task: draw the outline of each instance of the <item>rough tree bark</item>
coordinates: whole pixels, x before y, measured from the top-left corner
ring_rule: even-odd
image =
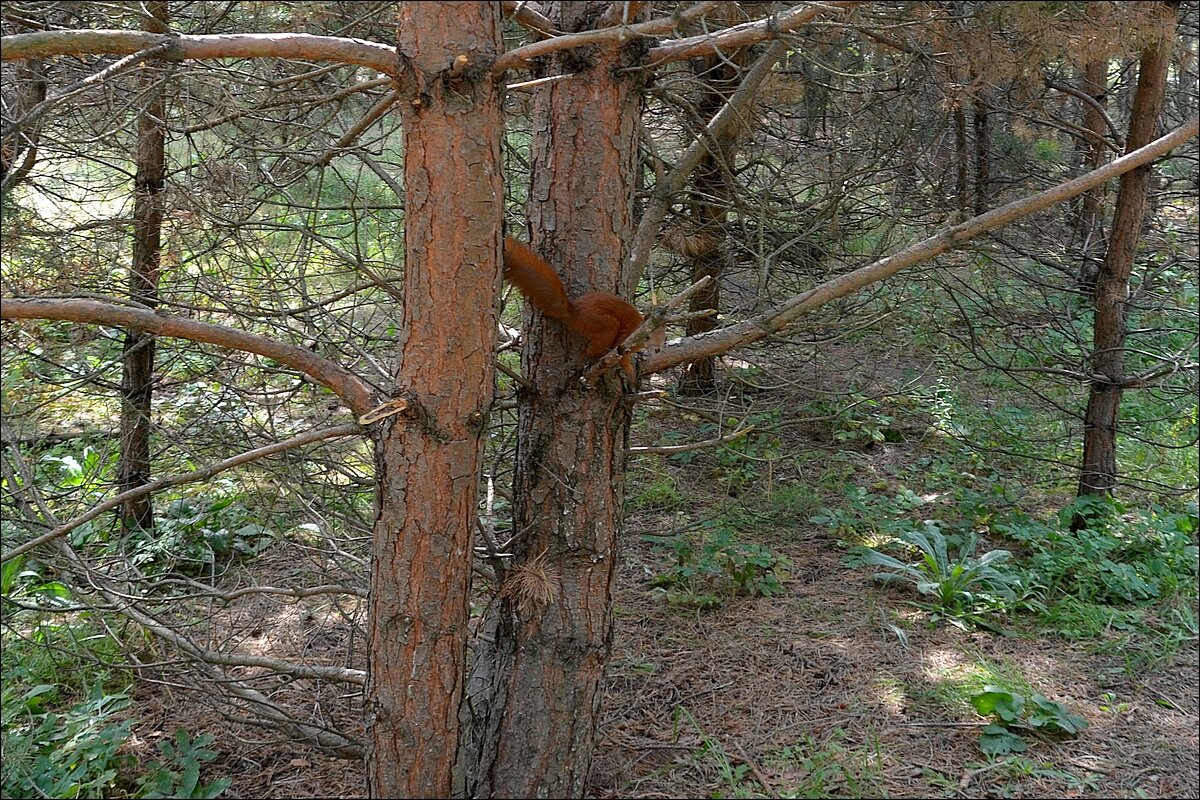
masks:
[[[163,85],[169,65],[161,61],[149,61],[141,66],[139,84],[147,99],[138,119],[134,209],[133,256],[129,278],[129,293],[132,300],[148,308],[157,308],[165,179],[165,93]],[[120,492],[127,492],[150,482],[152,473],[151,454],[152,408],[156,339],[152,333],[132,328],[126,331],[123,349],[118,483]],[[151,495],[133,496],[121,505],[120,516],[122,528],[125,532],[139,529],[151,531],[154,523]],[[169,12],[166,0],[144,4],[143,28],[154,33],[168,32]]]
[[[473,726],[469,752],[470,797],[582,797],[585,790],[593,753],[602,677],[612,644],[611,594],[622,515],[624,465],[630,415],[619,370],[606,376],[595,389],[587,389],[577,380],[584,363],[579,342],[560,326],[537,315],[523,352],[523,371],[534,387],[519,396],[519,438],[514,490],[515,557],[478,640],[467,697]],[[541,88],[535,104],[530,220],[533,246],[558,268],[572,295],[593,289],[629,294],[620,279],[623,250],[630,238],[642,71],[624,68],[639,63],[643,41],[638,39],[554,56],[548,73],[576,75]],[[558,29],[570,32],[590,29],[610,3],[556,3],[547,13]]]
[[[497,88],[487,68],[502,47],[499,4],[410,2],[399,5],[399,37],[406,201],[404,297],[393,395],[405,410],[384,420],[377,442],[378,517],[374,528],[366,700],[369,793],[376,798],[448,797],[462,793],[457,781],[459,718],[466,654],[466,633],[481,444],[492,396],[503,194],[500,166],[501,118]]]
[[[1108,248],[1097,275],[1094,298],[1094,336],[1090,370],[1093,377],[1084,422],[1084,446],[1078,491],[1078,496],[1111,495],[1117,482],[1116,442],[1125,375],[1126,305],[1130,290],[1130,278],[1144,217],[1152,166],[1147,164],[1121,175]],[[1137,87],[1132,107],[1126,149],[1127,153],[1145,145],[1154,139],[1163,105],[1172,41],[1164,40],[1147,46],[1141,54]],[[1161,3],[1161,13],[1176,15],[1176,3]],[[1085,525],[1087,520],[1077,517],[1073,522],[1074,529]]]

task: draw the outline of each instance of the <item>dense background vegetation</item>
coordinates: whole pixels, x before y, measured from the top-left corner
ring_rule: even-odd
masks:
[[[635,413],[627,494],[629,530],[618,578],[617,645],[594,790],[598,795],[867,796],[929,792],[1196,795],[1196,684],[1197,612],[1198,153],[1194,139],[1154,165],[1128,287],[1123,398],[1114,492],[1079,492],[1085,414],[1095,379],[1093,292],[1113,218],[1116,186],[1041,211],[894,279],[821,308],[781,334],[679,372],[656,374]],[[361,757],[364,620],[376,475],[369,440],[340,434],[226,469],[214,463],[344,421],[339,403],[314,381],[270,359],[161,336],[153,346],[148,479],[166,479],[143,518],[127,505],[77,521],[130,484],[121,459],[131,352],[145,346],[118,327],[27,320],[3,324],[3,553],[65,525],[70,533],[3,561],[3,789],[5,796],[216,796],[234,779],[242,791],[298,792],[278,776],[313,773],[299,788],[357,793],[362,777],[325,757]],[[395,87],[361,68],[275,59],[126,64],[85,83],[118,58],[70,57],[6,63],[4,82],[3,296],[93,298],[231,326],[303,347],[356,373],[386,396],[396,333],[405,215]],[[1144,51],[1159,45],[1171,52],[1159,132],[1179,127],[1197,113],[1197,5],[1186,2],[1165,23],[1158,3],[877,3],[797,32],[736,128],[673,196],[636,301],[645,309],[708,273],[718,280],[694,307],[719,309],[721,327],[998,205],[1063,182],[1123,153]],[[758,48],[666,66],[648,88],[642,152],[648,206],[655,186],[739,85]],[[393,43],[395,15],[391,3],[170,3],[170,29],[185,33],[306,32]],[[489,421],[473,604],[480,614],[497,593],[492,568],[518,533],[509,527],[520,299],[506,292],[497,405]],[[164,146],[161,249],[151,294],[138,281],[139,124],[159,100]],[[99,3],[6,3],[2,31],[145,27],[149,13]],[[508,91],[505,151],[511,229],[523,232],[535,85]],[[943,723],[956,739],[896,743],[880,733],[894,694],[921,720]],[[780,664],[846,629],[845,651],[803,656],[836,676],[808,690]],[[670,682],[713,665],[696,641],[718,642],[722,663],[746,666],[725,684],[683,690]],[[908,682],[928,652],[957,647],[962,668]],[[1130,738],[1187,729],[1122,761],[1115,719]],[[813,700],[791,716],[745,721],[793,690]],[[837,660],[846,676],[882,663],[896,685],[838,683]],[[924,746],[955,754],[945,763],[912,765]],[[730,3],[725,26],[764,10]],[[671,337],[712,327],[693,319],[672,324]],[[238,756],[238,737],[249,737],[263,757]],[[1036,659],[1054,653],[1060,674]],[[511,45],[526,36],[509,21]]]

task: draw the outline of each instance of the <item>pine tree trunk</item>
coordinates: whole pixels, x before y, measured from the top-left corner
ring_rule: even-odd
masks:
[[[989,112],[984,97],[977,93],[973,101],[973,119],[975,135],[975,168],[974,215],[981,215],[987,211],[990,188],[990,171],[991,164]]]
[[[694,200],[688,239],[694,245],[684,253],[690,257],[690,279],[693,283],[707,276],[711,283],[690,297],[689,312],[720,311],[720,280],[728,264],[729,256],[724,246],[726,221],[734,190],[731,177],[737,152],[738,137],[743,131],[737,126],[715,141],[715,149],[707,151],[693,174]],[[740,83],[749,52],[743,48],[728,53],[693,60],[693,71],[702,89],[697,107],[698,124],[705,124],[717,114]],[[708,356],[684,365],[679,382],[680,393],[687,395],[707,394],[716,391],[716,357]],[[685,336],[693,336],[715,329],[718,323],[716,314],[688,319],[685,326]],[[736,24],[737,6],[730,6],[722,20],[726,24]]]
[[[167,74],[167,63],[159,61],[148,61],[140,67],[140,84],[148,100],[138,119],[134,209],[134,248],[129,280],[130,299],[145,306],[156,308],[158,300],[165,179],[165,106],[163,81]],[[152,476],[151,430],[156,338],[148,332],[127,329],[123,345],[118,483],[121,492],[137,488],[149,482]],[[121,528],[126,532],[137,530],[152,531],[154,522],[151,496],[147,494],[127,501],[120,507]],[[143,29],[153,32],[168,31],[169,12],[167,1],[145,3]]]
[[[376,798],[448,797],[462,793],[459,751],[459,716],[466,663],[466,638],[482,441],[492,397],[503,195],[500,165],[502,125],[497,87],[485,66],[502,49],[500,4],[408,2],[399,6],[398,49],[400,53],[406,199],[403,304],[393,396],[404,408],[379,424],[376,461],[378,514],[374,529],[366,697],[368,790]]]
[[[1081,244],[1081,259],[1078,282],[1080,290],[1090,295],[1095,289],[1096,279],[1104,248],[1104,187],[1100,186],[1086,192],[1081,198],[1078,215],[1075,220],[1077,236]],[[1105,151],[1104,140],[1106,126],[1103,112],[1107,91],[1106,61],[1095,61],[1085,65],[1080,89],[1095,101],[1096,105],[1084,103],[1083,127],[1093,135],[1083,139],[1086,154],[1082,168],[1084,172],[1099,168],[1103,163]]]
[[[468,754],[469,794],[476,797],[583,797],[593,756],[602,681],[612,642],[612,589],[622,517],[623,487],[630,413],[619,370],[605,376],[596,388],[588,389],[578,381],[584,363],[580,342],[554,321],[543,320],[529,335],[522,355],[523,372],[535,387],[519,396],[519,438],[514,490],[515,555],[497,601],[490,607],[475,653],[468,695],[473,737]],[[551,74],[579,73],[574,79],[557,81],[539,92],[534,112],[533,173],[530,196],[531,243],[558,269],[573,296],[592,289],[625,293],[620,278],[625,248],[632,235],[631,215],[641,98],[639,71],[623,69],[637,61],[623,59],[626,49],[645,47],[636,39],[616,49],[595,49],[584,57],[570,50],[552,58]],[[589,29],[609,3],[561,3],[547,12],[562,31]]]
[[[1143,222],[1152,167],[1147,165],[1126,173],[1120,180],[1108,250],[1098,272],[1094,300],[1094,344],[1090,368],[1094,376],[1084,421],[1084,450],[1078,490],[1079,496],[1112,494],[1118,479],[1116,449],[1123,381],[1125,377],[1126,303],[1130,290],[1130,277]],[[1140,148],[1154,139],[1163,105],[1171,44],[1170,40],[1149,45],[1141,55],[1137,88],[1132,108],[1126,152]],[[1176,14],[1175,6],[1164,3],[1159,6],[1165,13]],[[1086,524],[1085,520],[1078,518],[1072,524],[1076,528]]]

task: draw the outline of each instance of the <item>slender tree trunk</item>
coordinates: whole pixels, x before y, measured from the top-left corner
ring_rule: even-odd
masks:
[[[692,227],[685,241],[694,244],[684,251],[690,259],[690,279],[693,283],[707,276],[713,280],[690,298],[689,311],[720,310],[720,278],[728,265],[729,255],[722,245],[725,239],[725,226],[734,189],[730,182],[741,127],[735,125],[714,143],[715,148],[707,151],[693,174],[694,201],[692,207]],[[700,124],[705,124],[719,112],[740,82],[748,51],[743,48],[730,53],[694,60],[693,69],[702,88],[697,108]],[[716,390],[715,357],[709,356],[686,364],[680,376],[679,388],[682,394],[705,394]],[[714,329],[718,325],[716,315],[690,318],[685,325],[685,336],[697,335]],[[732,5],[724,22],[734,24]]]
[[[1080,289],[1090,295],[1094,291],[1097,275],[1104,250],[1104,186],[1099,186],[1083,194],[1076,219],[1076,234],[1081,244],[1081,258],[1078,281]],[[1088,63],[1084,69],[1080,89],[1097,103],[1096,107],[1088,103],[1083,104],[1083,127],[1094,135],[1082,139],[1085,150],[1083,173],[1099,168],[1103,163],[1105,149],[1103,141],[1106,131],[1103,109],[1107,94],[1107,61],[1099,60]]]
[[[973,100],[973,119],[975,134],[975,172],[974,215],[981,215],[987,210],[990,187],[990,134],[989,113],[981,87]],[[972,84],[978,86],[978,81],[973,79]]]
[[[1113,224],[1106,255],[1098,271],[1094,300],[1094,344],[1090,368],[1094,376],[1084,422],[1084,448],[1078,495],[1111,495],[1117,482],[1116,444],[1125,365],[1125,342],[1127,333],[1126,304],[1130,289],[1130,277],[1143,221],[1152,167],[1147,165],[1126,173],[1120,179]],[[1163,104],[1171,47],[1171,39],[1148,46],[1141,55],[1138,82],[1132,108],[1126,151],[1130,152],[1153,141]],[[1175,14],[1175,5],[1163,3],[1163,13]],[[1072,524],[1077,528],[1087,523],[1078,517]]]
[[[955,188],[957,216],[958,220],[966,219],[968,215],[968,180],[969,162],[967,124],[964,104],[966,99],[961,99],[956,103],[953,114],[955,135],[955,154],[956,176]]]
[[[406,198],[404,292],[393,397],[402,411],[381,421],[377,444],[378,514],[374,529],[366,696],[368,789],[373,798],[449,797],[463,794],[459,756],[459,717],[466,658],[466,634],[482,437],[492,397],[503,193],[500,165],[501,120],[498,90],[486,67],[502,49],[500,4],[407,2],[399,5],[398,48],[400,54]]]
[[[514,558],[497,599],[489,609],[478,641],[468,693],[473,725],[469,794],[476,797],[583,797],[592,760],[601,684],[612,643],[611,594],[621,522],[629,412],[619,369],[605,376],[595,389],[584,388],[578,378],[584,364],[579,341],[557,324],[540,318],[523,351],[523,371],[535,387],[520,395],[518,455],[514,483]],[[530,220],[533,245],[563,274],[570,295],[588,290],[621,291],[622,258],[632,234],[631,214],[641,100],[640,71],[626,68],[640,63],[642,40],[632,40],[617,49],[596,47],[584,57],[569,50],[552,58],[551,74],[576,74],[575,79],[553,82],[539,91],[535,105]],[[546,12],[560,30],[587,30],[609,4],[605,1],[555,4]]]
[[[165,178],[165,106],[163,82],[167,74],[167,61],[149,61],[140,66],[141,86],[148,99],[138,118],[134,211],[134,244],[129,286],[130,299],[151,308],[157,307]],[[140,487],[151,480],[151,452],[152,407],[156,337],[149,333],[128,328],[124,339],[121,396],[120,445],[118,480],[120,492]],[[122,530],[153,530],[153,509],[150,494],[124,502],[120,510]],[[168,3],[163,0],[144,4],[143,29],[155,33],[167,33],[169,17]]]
[[[21,130],[13,140],[0,146],[0,196],[5,195],[31,171],[36,162],[41,128],[36,125],[32,131]],[[7,111],[12,118],[22,118],[28,111],[47,99],[47,63],[41,59],[29,59],[7,68],[14,71],[13,81],[21,90],[14,92],[13,106]],[[3,202],[0,212],[8,212],[10,206]]]

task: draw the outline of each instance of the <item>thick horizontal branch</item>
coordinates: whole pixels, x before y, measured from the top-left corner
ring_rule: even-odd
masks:
[[[160,45],[148,49],[139,51],[115,62],[50,96],[35,105],[20,117],[5,125],[0,132],[0,136],[7,138],[18,128],[29,128],[53,106],[81,93],[94,85],[108,80],[112,77],[146,60],[162,55],[167,49],[165,45]]]
[[[524,28],[531,31],[544,36],[552,36],[559,33],[551,21],[535,9],[529,7],[527,3],[516,0],[503,0],[501,4],[503,13],[506,17],[510,17]]]
[[[146,309],[135,308],[97,301],[78,299],[2,299],[0,303],[0,319],[10,320],[25,319],[61,320],[143,330],[153,334],[211,344],[264,356],[305,373],[335,393],[357,415],[364,414],[376,405],[373,390],[357,376],[331,361],[300,347],[229,327],[171,316]]]
[[[767,17],[707,34],[667,41],[649,50],[646,62],[652,65],[730,50],[774,38],[800,27],[821,15],[862,4],[865,0],[835,0],[824,3],[804,3]],[[505,53],[493,63],[492,74],[498,76],[508,69],[527,67],[533,59],[571,48],[595,45],[620,43],[634,37],[658,36],[698,20],[725,4],[716,2],[701,2],[683,9],[676,14],[629,25],[621,25],[578,33],[558,35],[523,46]]]
[[[273,57],[301,60],[335,62],[365,66],[392,77],[398,76],[398,59],[395,47],[362,39],[295,33],[263,34],[175,35],[114,29],[87,30],[81,29],[14,34],[0,38],[0,60],[7,61],[68,55],[127,55],[166,45],[162,58],[173,60]],[[859,5],[863,0],[835,0],[825,3],[805,3],[762,19],[703,35],[668,41],[648,51],[648,64],[679,60],[763,41],[795,29],[825,13]],[[720,2],[699,2],[674,14],[631,25],[619,25],[586,32],[554,36],[504,53],[492,64],[492,74],[499,76],[509,69],[527,67],[533,59],[561,50],[592,45],[623,42],[633,37],[661,35],[696,21],[724,5]],[[537,14],[518,14],[523,23],[542,33],[549,21]]]
[[[9,35],[0,38],[0,61],[69,55],[126,55],[164,44],[169,45],[162,57],[171,60],[192,60],[196,59],[274,57],[301,60],[338,62],[369,67],[394,78],[399,73],[396,48],[366,40],[295,33],[269,34],[171,35],[125,30],[60,30]]]
[[[0,60],[7,61],[68,55],[128,55],[166,44],[163,58],[171,60],[272,57],[345,63],[369,67],[392,77],[398,76],[398,59],[395,47],[362,39],[295,33],[264,34],[174,35],[114,29],[86,30],[48,30],[0,37]],[[704,35],[669,41],[649,50],[650,64],[684,59],[717,51],[740,47],[791,31],[824,13],[858,5],[862,0],[836,0],[825,3],[803,4],[765,18]],[[555,36],[512,50],[500,56],[492,66],[492,74],[499,76],[509,69],[528,66],[532,59],[570,48],[624,41],[632,37],[660,35],[696,21],[725,4],[720,2],[699,2],[674,14],[631,25],[618,25],[593,31]],[[543,17],[523,13],[521,21],[539,31],[550,22]]]
[[[643,365],[644,372],[658,372],[679,364],[700,358],[717,355],[776,333],[812,310],[937,256],[992,230],[1054,204],[1065,201],[1162,156],[1200,132],[1200,118],[1195,118],[1187,124],[1145,146],[1098,169],[1039,193],[1015,201],[961,223],[876,262],[830,280],[809,291],[793,297],[742,323],[668,343],[661,351],[649,355]]]

